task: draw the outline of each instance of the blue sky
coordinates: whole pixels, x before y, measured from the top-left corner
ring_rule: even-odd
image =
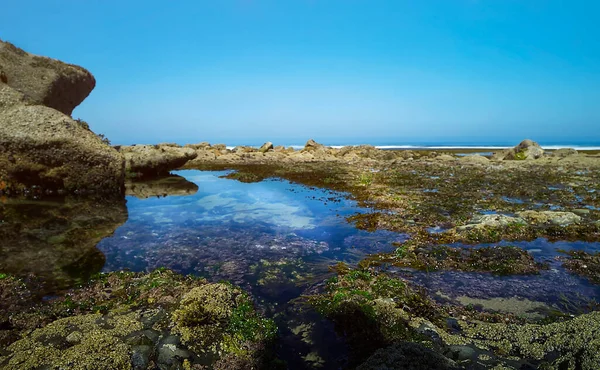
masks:
[[[0,37],[34,53],[80,65],[90,70],[97,78],[97,87],[73,115],[87,120],[95,131],[107,135],[115,144],[216,141],[232,144],[259,144],[266,140],[284,144],[301,144],[311,137],[330,144],[360,143],[515,143],[526,137],[545,143],[600,143],[600,1],[519,0],[431,0],[427,1],[325,0],[116,1],[112,0],[3,0],[1,7]]]

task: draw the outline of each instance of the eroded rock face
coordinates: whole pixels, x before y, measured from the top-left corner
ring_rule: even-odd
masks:
[[[68,115],[90,92],[94,86],[93,76],[83,69],[54,60],[31,55],[9,44],[0,41],[0,68],[6,77],[0,84],[0,170],[0,193],[11,195],[44,193],[62,191],[77,193],[87,193],[123,195],[124,163],[121,155],[95,135],[84,122],[74,120]]]
[[[57,110],[67,115],[71,115],[73,109],[77,106],[88,96],[95,86],[95,80],[92,74],[83,68],[65,63],[52,59],[31,54],[26,52],[7,42],[0,40],[0,69],[8,86],[24,94],[32,104],[43,105]]]
[[[119,152],[124,156],[126,171],[130,177],[151,177],[164,175],[168,175],[170,171],[181,167],[191,160],[197,157],[196,151],[192,148],[175,146],[168,144],[160,144],[158,145],[146,145],[124,146],[119,147]]]
[[[25,105],[21,103],[28,98],[14,90],[0,84],[0,94],[7,91],[12,98],[5,100],[4,108],[0,103],[0,181],[0,191],[10,194],[16,194],[33,191],[52,192],[64,190],[68,192],[87,192],[107,194],[123,194],[124,169],[122,157],[86,127],[57,110],[39,105]]]

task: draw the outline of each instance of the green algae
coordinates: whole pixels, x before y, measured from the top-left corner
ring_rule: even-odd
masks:
[[[563,259],[563,265],[565,268],[573,273],[589,278],[592,283],[596,284],[600,284],[600,252],[593,254],[582,251],[572,250],[574,251],[561,251],[567,255],[567,257]]]
[[[66,294],[44,302],[28,299],[25,310],[19,310],[20,302],[29,297],[26,284],[17,279],[9,277],[0,281],[0,296],[9,300],[0,304],[10,315],[1,317],[3,325],[10,328],[8,335],[0,329],[0,339],[7,347],[6,352],[0,352],[0,367],[11,369],[36,369],[41,367],[87,369],[128,369],[132,367],[134,352],[138,362],[147,363],[166,361],[170,367],[173,360],[183,367],[185,358],[188,368],[196,367],[200,364],[212,364],[216,368],[228,368],[229,364],[238,364],[242,368],[258,368],[265,361],[272,361],[271,346],[278,330],[272,320],[265,319],[257,313],[250,297],[240,289],[228,284],[209,284],[205,280],[179,275],[167,269],[159,269],[151,273],[116,272],[96,275],[89,284],[70,291]],[[186,354],[191,351],[191,357],[177,358],[150,351],[145,355],[138,353],[136,348],[146,346],[159,347],[159,338],[175,338],[162,346],[174,353]],[[185,347],[178,347],[179,340]]]
[[[225,284],[209,284],[204,286],[193,289],[182,298],[181,305],[173,314],[173,320],[175,324],[174,331],[181,335],[182,342],[195,351],[217,354],[222,352],[231,353],[242,356],[248,355],[248,344],[253,342],[273,339],[276,334],[276,328],[273,321],[261,318],[256,313],[248,296],[238,288]]]
[[[3,367],[7,369],[37,369],[41,367],[81,369],[91,370],[98,369],[130,369],[130,347],[122,341],[124,337],[142,328],[139,318],[139,313],[132,312],[123,314],[113,314],[105,318],[99,314],[91,314],[59,319],[42,328],[36,330],[24,338],[10,345],[7,349],[13,354]],[[68,341],[71,333],[82,333],[79,337]]]
[[[399,245],[394,254],[390,255],[385,261],[399,267],[409,267],[425,271],[446,270],[456,270],[470,272],[489,272],[499,275],[530,274],[537,274],[542,269],[548,269],[547,265],[536,262],[531,254],[518,247],[510,246],[500,246],[477,248],[455,248],[444,246],[414,247],[416,243],[409,241],[403,245]]]

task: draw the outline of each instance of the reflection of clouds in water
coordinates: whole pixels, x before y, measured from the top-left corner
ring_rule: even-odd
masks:
[[[230,220],[241,223],[252,222],[266,222],[278,226],[284,226],[299,229],[313,228],[315,226],[313,222],[314,218],[309,210],[305,207],[298,205],[287,204],[277,200],[272,194],[254,194],[239,192],[225,192],[220,194],[210,195],[202,198],[197,202],[198,208],[196,215],[196,221]]]

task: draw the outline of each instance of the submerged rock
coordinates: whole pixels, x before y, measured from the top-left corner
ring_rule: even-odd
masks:
[[[6,75],[7,83],[0,82],[0,164],[0,192],[12,195],[25,193],[65,191],[76,193],[89,192],[116,195],[123,194],[124,164],[121,155],[90,130],[86,122],[73,120],[68,114],[92,91],[95,83],[92,75],[82,68],[47,58],[31,55],[12,45],[0,41],[0,68]]]
[[[182,147],[163,144],[157,145],[147,145],[121,146],[118,151],[124,156],[126,165],[126,171],[130,177],[151,177],[165,175],[169,174],[169,171],[177,169],[185,165],[188,161],[197,157],[196,151],[191,148]]]

